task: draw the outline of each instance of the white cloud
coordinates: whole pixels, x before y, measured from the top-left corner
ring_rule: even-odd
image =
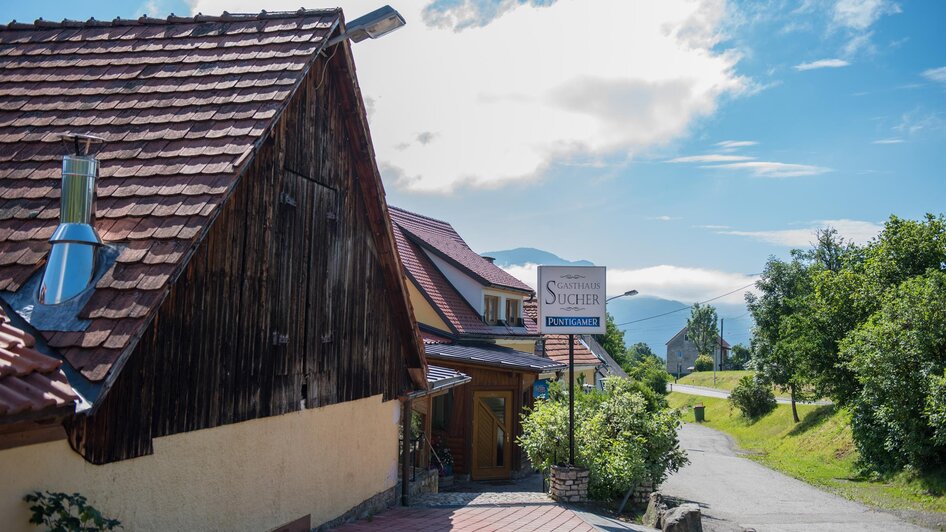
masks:
[[[817,175],[832,171],[830,168],[802,164],[798,164],[764,161],[751,161],[747,162],[739,162],[706,166],[701,168],[736,170],[747,170],[757,177],[776,178],[798,177],[803,176]]]
[[[699,268],[684,267],[671,265],[660,265],[637,269],[608,268],[607,275],[608,294],[619,294],[635,288],[642,295],[682,301],[687,303],[706,300],[753,283],[758,277],[738,273]],[[537,280],[537,265],[527,264],[503,268],[508,272],[534,288]],[[731,303],[743,303],[745,290],[740,290],[716,301]]]
[[[806,63],[802,63],[794,66],[794,69],[798,71],[805,71],[826,68],[837,68],[849,66],[850,62],[840,59],[823,59]]]
[[[658,216],[650,217],[647,219],[651,220],[662,221],[666,222],[667,221],[671,221],[681,219],[678,217],[674,217],[667,215],[662,215]]]
[[[872,53],[875,49],[871,42],[873,34],[871,28],[882,16],[897,14],[901,12],[900,6],[891,0],[836,0],[831,11],[832,25],[837,28],[841,28],[846,32],[848,40],[841,50],[846,57],[852,57],[862,50]]]
[[[730,229],[731,227],[727,225],[705,224],[707,225],[695,225],[691,227],[697,228],[716,230]]]
[[[888,0],[838,0],[834,6],[832,17],[835,24],[854,30],[863,31],[868,29],[883,15],[900,13],[901,9],[898,4]]]
[[[746,161],[753,160],[753,157],[735,155],[713,154],[708,154],[704,155],[700,155],[680,157],[664,161],[670,163],[708,163],[725,162]]]
[[[896,138],[891,138],[887,139],[881,139],[873,141],[872,144],[886,145],[889,144],[900,144],[906,142],[902,139]]]
[[[399,177],[399,185],[418,191],[447,191],[462,186],[494,187],[539,177],[549,165],[599,163],[612,159],[629,160],[629,155],[665,144],[687,134],[697,119],[714,114],[721,97],[744,94],[751,82],[735,73],[739,54],[723,48],[722,26],[727,4],[721,0],[668,0],[648,3],[602,0],[591,5],[581,0],[560,0],[549,6],[517,5],[509,0],[500,1],[501,9],[467,13],[481,4],[468,0],[437,9],[426,18],[441,25],[428,26],[424,21],[425,1],[401,2],[398,6],[408,23],[406,27],[377,41],[366,41],[353,46],[362,91],[372,99],[371,130],[379,162],[387,169],[386,180]],[[208,13],[298,9],[298,0],[193,0],[192,11]],[[340,2],[349,20],[378,7],[377,0],[352,0]],[[419,131],[437,132],[436,140],[425,145],[415,141]],[[594,21],[590,29],[577,21]]]
[[[935,82],[946,83],[946,66],[942,67],[932,68],[926,70],[922,72],[923,77]]]
[[[862,244],[874,237],[882,230],[882,226],[873,222],[845,219],[837,219],[835,220],[822,220],[814,222],[804,228],[763,231],[718,231],[722,234],[747,237],[776,245],[794,248],[808,248],[816,239],[815,234],[818,229],[829,227],[834,227],[843,238]]]
[[[754,146],[759,143],[756,141],[746,141],[728,140],[719,142],[715,145],[725,151],[731,151],[739,148],[746,147]]]

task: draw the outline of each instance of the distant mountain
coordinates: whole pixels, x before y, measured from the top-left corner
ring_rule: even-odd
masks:
[[[666,356],[666,342],[685,326],[690,313],[689,306],[692,302],[686,303],[642,294],[637,296],[616,299],[608,304],[608,309],[621,330],[625,331],[625,341],[628,346],[638,342],[646,342],[656,354],[662,358]],[[585,260],[569,261],[549,252],[533,248],[517,248],[509,250],[486,252],[481,255],[495,258],[495,264],[505,268],[530,264],[592,266],[592,262]],[[750,330],[752,323],[744,304],[720,303],[716,301],[709,303],[716,307],[718,316],[724,319],[724,338],[733,345],[740,343],[748,344]]]
[[[651,296],[639,295],[634,297],[617,299],[608,304],[608,309],[621,330],[625,331],[625,341],[628,346],[638,342],[646,342],[656,354],[662,358],[666,356],[666,343],[681,329],[685,326],[690,313],[688,308],[690,304]],[[709,304],[716,307],[718,316],[724,319],[724,338],[733,345],[739,343],[747,344],[752,323],[744,305],[713,302]]]
[[[562,265],[585,266],[594,266],[592,262],[584,260],[572,261],[567,260],[549,252],[533,248],[516,248],[511,250],[493,251],[482,253],[481,255],[495,258],[495,265],[502,267],[530,264],[545,265]]]

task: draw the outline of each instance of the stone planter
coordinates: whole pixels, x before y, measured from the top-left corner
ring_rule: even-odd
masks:
[[[584,468],[560,466],[552,466],[551,470],[550,489],[550,496],[554,499],[561,502],[586,502],[588,499],[588,493],[589,471]]]

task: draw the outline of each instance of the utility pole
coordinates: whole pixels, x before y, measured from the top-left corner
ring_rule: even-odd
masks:
[[[720,336],[719,340],[720,348],[720,364],[721,364],[723,356],[723,342],[724,342],[723,338],[724,324],[725,318],[721,318],[720,323]]]
[[[713,377],[714,389],[717,385],[717,375],[716,375],[718,363],[716,359],[718,358],[719,347],[721,346],[721,343],[718,339],[717,349],[714,349]]]

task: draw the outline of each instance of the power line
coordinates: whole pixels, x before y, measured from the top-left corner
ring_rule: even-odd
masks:
[[[656,315],[630,321],[617,324],[615,326],[620,326],[627,325],[661,317],[693,308],[694,305],[688,306]],[[755,285],[755,281],[744,286],[718,296],[696,303],[697,304],[704,304],[719,299],[748,288]]]

